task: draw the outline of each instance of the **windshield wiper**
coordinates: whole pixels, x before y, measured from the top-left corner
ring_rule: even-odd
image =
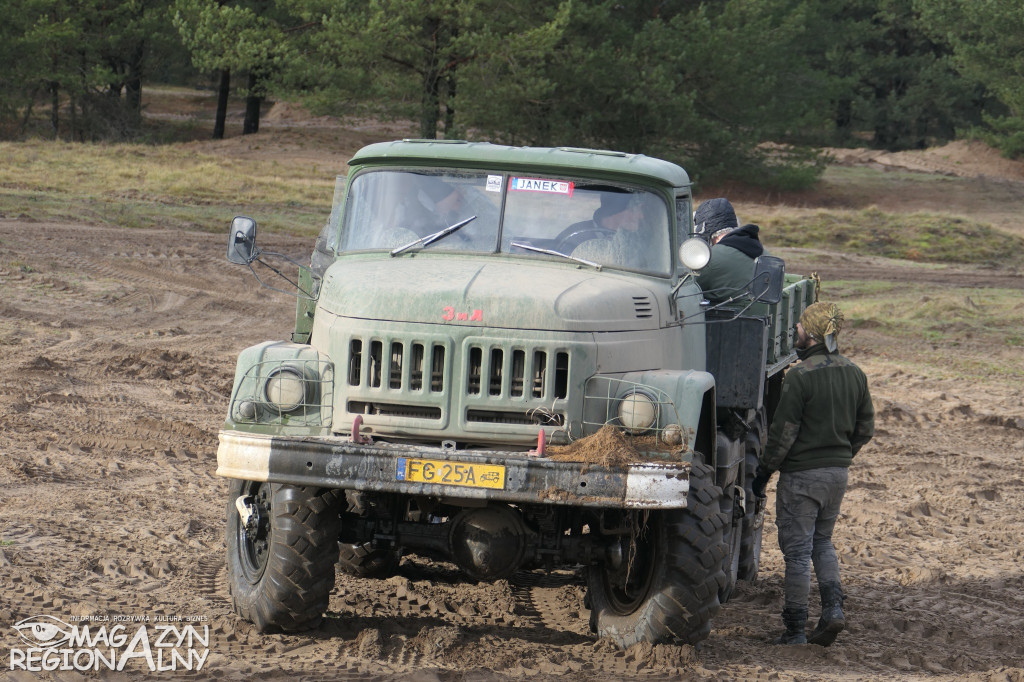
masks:
[[[530,251],[559,257],[593,267],[598,270],[602,270],[602,265],[598,263],[580,258],[557,251],[539,247],[525,243],[512,241],[510,246],[524,249]]]
[[[392,257],[396,256],[418,245],[425,247],[436,241],[444,238],[453,233],[476,218],[476,215],[470,217],[432,234],[420,238],[400,247],[394,249],[389,253]]]

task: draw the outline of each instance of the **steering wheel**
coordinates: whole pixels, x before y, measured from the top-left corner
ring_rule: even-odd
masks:
[[[560,235],[557,241],[558,245],[556,249],[562,253],[571,254],[572,250],[584,242],[595,239],[604,240],[609,240],[613,238],[615,232],[603,228],[595,227],[585,227],[576,230],[564,237]]]

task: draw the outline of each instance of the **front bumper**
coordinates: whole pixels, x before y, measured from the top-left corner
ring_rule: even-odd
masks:
[[[684,462],[670,463],[646,463],[612,468],[577,462],[558,462],[520,452],[492,451],[463,451],[388,443],[359,445],[343,438],[315,438],[271,436],[224,430],[220,432],[217,475],[237,479],[437,497],[490,500],[505,502],[612,508],[651,509],[685,508],[689,485],[689,464]],[[412,457],[458,463],[500,465],[505,467],[505,482],[503,490],[429,483],[414,483],[398,479],[399,459]]]

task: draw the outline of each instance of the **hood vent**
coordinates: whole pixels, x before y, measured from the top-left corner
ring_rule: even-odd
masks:
[[[653,307],[649,297],[645,296],[633,296],[633,302],[637,320],[638,319],[650,319],[653,315]]]

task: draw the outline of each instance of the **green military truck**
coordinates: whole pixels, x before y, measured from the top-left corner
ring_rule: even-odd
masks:
[[[396,572],[403,552],[450,561],[473,580],[494,581],[524,570],[579,567],[587,582],[591,629],[625,648],[641,640],[697,643],[708,635],[713,617],[739,580],[757,575],[763,516],[749,489],[785,367],[794,360],[795,323],[816,294],[812,280],[786,274],[779,258],[761,257],[749,285],[712,307],[694,279],[711,251],[694,233],[689,177],[675,164],[639,155],[575,148],[517,148],[480,143],[408,140],[367,146],[352,158],[308,267],[300,268],[295,329],[290,340],[264,342],[240,353],[226,422],[219,437],[217,474],[232,479],[225,520],[230,588],[235,612],[261,629],[299,630],[316,626],[326,610],[337,567],[359,576],[386,577]],[[252,267],[274,260],[256,246],[256,222],[237,216],[229,232],[228,259]]]

